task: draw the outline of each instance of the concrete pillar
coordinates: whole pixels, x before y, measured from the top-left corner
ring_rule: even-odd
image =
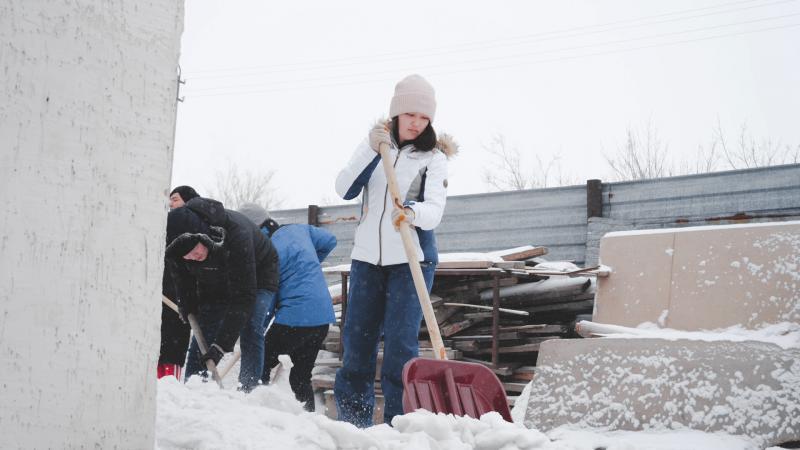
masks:
[[[121,0],[91,1],[6,0],[0,4],[0,227],[0,432],[4,448],[153,448],[156,406],[155,367],[159,344],[160,292],[167,191],[170,181],[176,101],[176,73],[183,22],[183,1],[126,2]]]

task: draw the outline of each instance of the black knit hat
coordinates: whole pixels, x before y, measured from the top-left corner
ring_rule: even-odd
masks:
[[[170,193],[170,198],[173,194],[178,193],[184,202],[187,202],[193,198],[199,197],[199,194],[195,190],[195,189],[191,187],[186,185],[182,185],[174,188]]]
[[[198,234],[196,233],[209,234],[209,226],[193,211],[189,208],[185,207],[179,207],[168,212],[167,231],[167,246],[179,236],[185,233]]]

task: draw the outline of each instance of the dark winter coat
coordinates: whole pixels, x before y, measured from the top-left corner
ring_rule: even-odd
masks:
[[[207,302],[226,302],[230,305],[224,318],[215,342],[226,351],[231,351],[242,328],[250,317],[258,288],[277,292],[279,277],[278,255],[272,244],[248,218],[235,211],[225,209],[221,203],[210,199],[196,198],[191,200],[184,206],[210,226],[211,231],[207,235],[191,227],[171,227],[168,219],[168,238],[174,238],[167,249],[167,257],[175,282],[179,304],[190,309]],[[203,242],[209,250],[208,258],[202,262],[184,260],[185,250],[194,246],[198,242]]]
[[[190,330],[188,324],[183,323],[176,311],[162,303],[161,324],[161,342],[158,364],[176,364],[183,367],[187,352],[190,338]],[[165,266],[162,279],[162,295],[173,301],[176,299],[174,283],[167,266]]]

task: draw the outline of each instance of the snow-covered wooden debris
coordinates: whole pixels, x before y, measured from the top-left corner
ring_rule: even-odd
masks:
[[[547,248],[529,245],[485,253],[442,253],[440,257],[431,297],[440,331],[450,354],[457,359],[487,365],[508,383],[530,380],[531,372],[526,369],[535,366],[538,348],[544,340],[576,337],[571,331],[578,315],[592,313],[595,277],[598,267],[582,268],[568,261],[546,261],[540,257],[547,254]],[[493,331],[494,291],[495,284],[500,288],[497,334]],[[330,372],[315,379],[315,389],[331,389]],[[326,350],[336,352],[340,351],[339,334],[329,336],[325,344]],[[330,274],[349,274],[349,264],[323,269]],[[336,284],[329,289],[337,302],[341,300],[341,284]],[[425,327],[421,327],[420,338],[422,348],[426,346],[427,334]],[[332,370],[329,356],[324,362],[327,372]],[[376,375],[376,390],[380,390],[378,373]],[[514,373],[520,367],[521,374]]]

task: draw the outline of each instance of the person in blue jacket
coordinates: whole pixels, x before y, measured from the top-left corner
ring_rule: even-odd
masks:
[[[278,253],[280,268],[280,277],[275,318],[266,335],[264,365],[262,380],[265,385],[269,383],[271,370],[279,363],[278,354],[289,354],[293,364],[289,377],[290,385],[298,401],[303,403],[306,410],[315,411],[313,389],[311,383],[312,370],[319,350],[329,330],[329,325],[335,321],[332,300],[320,264],[337,245],[336,237],[326,230],[305,224],[280,225],[270,218],[266,209],[256,204],[249,203],[241,206],[238,210],[253,221],[272,242]]]

